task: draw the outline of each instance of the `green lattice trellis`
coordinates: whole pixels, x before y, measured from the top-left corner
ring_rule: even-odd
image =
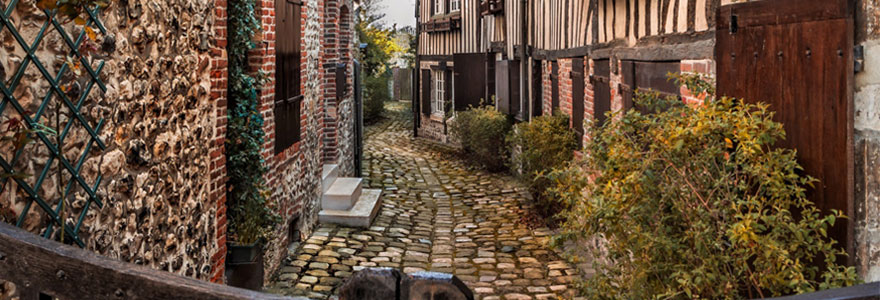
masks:
[[[3,97],[0,103],[0,113],[5,113],[7,105],[11,105],[27,127],[34,130],[54,97],[69,111],[69,116],[63,129],[59,132],[57,137],[61,145],[54,143],[47,134],[38,130],[34,133],[41,146],[45,146],[49,153],[48,161],[32,185],[17,176],[0,179],[0,189],[6,188],[8,179],[14,180],[18,187],[28,198],[24,208],[20,214],[15,225],[21,228],[34,202],[47,214],[49,221],[42,235],[47,238],[52,236],[54,226],[64,226],[64,234],[81,247],[86,246],[79,236],[79,231],[89,209],[92,204],[102,207],[103,205],[96,192],[102,180],[100,173],[91,186],[80,172],[92,148],[96,144],[102,150],[107,148],[98,135],[104,123],[102,118],[93,129],[80,110],[96,84],[102,92],[106,92],[106,87],[98,75],[105,65],[103,60],[93,69],[87,58],[81,53],[80,48],[87,36],[86,30],[82,30],[74,41],[58,19],[58,9],[44,10],[46,19],[32,43],[28,44],[15,27],[11,20],[12,13],[19,1],[11,0],[5,8],[0,3],[0,34],[4,29],[8,30],[20,47],[26,52],[26,56],[8,81],[0,77],[0,91]],[[88,78],[88,82],[74,103],[62,89],[60,82],[71,67],[65,62],[53,77],[34,53],[51,27],[59,34],[63,43],[70,49],[68,53],[79,61]],[[69,195],[75,183],[86,193],[88,198],[72,227],[59,218],[63,202],[58,199],[51,201],[41,198],[39,193],[56,159],[70,177],[61,195]],[[24,76],[27,68],[30,64],[34,65],[50,86],[37,111],[31,117],[13,94]],[[75,122],[81,125],[88,134],[88,140],[74,165],[58,151]],[[85,10],[86,27],[96,26],[101,34],[106,35],[106,30],[98,17],[99,7]],[[24,147],[20,147],[9,161],[7,157],[0,157],[0,165],[7,174],[20,173],[13,168],[24,152]],[[56,203],[54,208],[50,203]]]

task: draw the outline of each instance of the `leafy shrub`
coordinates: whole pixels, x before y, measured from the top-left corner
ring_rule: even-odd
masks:
[[[565,186],[554,187],[555,194],[574,205],[565,214],[564,233],[554,239],[554,245],[597,238],[604,240],[599,247],[591,247],[597,274],[584,284],[584,292],[592,299],[682,299],[715,298],[734,299],[776,296],[853,285],[857,280],[854,269],[836,264],[837,257],[845,254],[825,232],[843,215],[839,211],[824,215],[806,197],[805,192],[816,180],[802,175],[793,150],[773,148],[775,142],[785,137],[782,125],[773,121],[766,104],[751,105],[729,98],[714,99],[702,105],[688,106],[675,99],[661,99],[657,94],[641,94],[637,97],[641,105],[662,104],[665,110],[646,115],[634,110],[617,116],[602,128],[593,129],[585,161],[558,172],[588,183],[582,192]],[[714,89],[690,76],[683,81],[696,95],[705,92],[713,99]],[[590,171],[577,175],[578,169]]]
[[[536,200],[539,208],[548,216],[554,215],[565,207],[554,201],[555,197],[550,197],[545,193],[551,183],[551,179],[544,174],[549,171],[563,166],[573,158],[573,151],[577,149],[577,137],[569,126],[569,117],[561,114],[550,116],[537,117],[530,122],[518,123],[506,139],[511,148],[511,167],[528,185],[533,196]]]
[[[474,163],[479,164],[491,171],[499,171],[504,169],[506,159],[505,142],[505,137],[511,129],[511,123],[507,116],[490,106],[473,107],[466,111],[457,113],[454,120],[449,124],[452,137],[461,143],[463,151]]]
[[[389,101],[391,97],[388,86],[389,77],[381,75],[377,77],[371,76],[366,76],[365,81],[365,96],[364,109],[363,113],[365,122],[370,123],[379,120],[382,116],[385,110],[385,102]]]

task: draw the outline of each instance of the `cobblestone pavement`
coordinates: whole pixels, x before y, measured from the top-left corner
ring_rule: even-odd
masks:
[[[571,299],[570,284],[578,271],[545,246],[551,231],[546,228],[534,228],[523,221],[529,215],[526,190],[517,185],[511,177],[475,170],[466,163],[453,155],[451,148],[420,139],[412,139],[410,122],[406,117],[410,107],[393,103],[389,107],[395,117],[367,128],[365,148],[365,186],[385,189],[383,206],[372,226],[367,230],[322,225],[290,255],[284,266],[267,290],[276,293],[322,299],[331,298],[341,283],[355,271],[373,266],[398,268],[405,272],[428,270],[455,274],[473,290],[478,299]]]

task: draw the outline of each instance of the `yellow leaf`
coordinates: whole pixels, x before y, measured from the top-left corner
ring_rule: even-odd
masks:
[[[732,140],[728,139],[730,138],[725,138],[725,140],[727,148],[733,148],[733,144]]]
[[[85,27],[86,32],[89,38],[94,41],[96,40],[96,34],[94,30],[90,27],[86,26],[88,27]]]
[[[84,25],[86,24],[86,20],[80,17],[76,17],[74,20],[74,23],[77,25]]]
[[[49,10],[57,8],[56,0],[39,0],[37,3],[37,7],[43,10]]]

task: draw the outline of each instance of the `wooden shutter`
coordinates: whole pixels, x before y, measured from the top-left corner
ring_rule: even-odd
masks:
[[[610,70],[609,59],[594,60],[594,73],[591,77],[591,83],[593,86],[594,96],[593,107],[594,117],[596,120],[596,125],[600,126],[604,124],[607,118],[606,114],[609,110],[610,112],[611,104]]]
[[[454,83],[455,96],[454,103],[454,111],[466,111],[471,106],[476,107],[480,105],[480,100],[485,97],[486,89],[486,73],[485,54],[478,53],[474,54],[454,54],[453,58],[455,70],[453,74],[455,78]]]
[[[301,102],[302,98],[301,83],[301,2],[293,2],[286,0],[276,0],[277,33],[275,58],[276,62],[275,77],[275,100],[273,110],[275,122],[275,154],[280,153],[299,141],[301,137]]]
[[[453,103],[452,102],[452,98],[453,88],[452,84],[453,68],[448,68],[443,71],[444,73],[444,105],[443,109],[444,113],[449,112],[452,108]]]
[[[635,106],[634,101],[634,95],[636,87],[635,84],[635,78],[634,65],[633,61],[621,61],[621,75],[623,82],[619,87],[620,92],[623,99],[623,108],[625,111],[631,109]]]
[[[585,108],[584,104],[585,76],[584,72],[585,68],[583,58],[574,58],[572,61],[572,69],[571,73],[572,85],[572,112],[571,116],[572,120],[572,126],[578,137],[578,145],[581,146],[584,133],[584,120]]]
[[[522,120],[521,107],[521,91],[520,87],[522,83],[521,82],[521,68],[519,60],[511,60],[508,67],[509,77],[510,83],[509,81],[510,93],[509,91],[510,99],[510,110],[508,114],[512,116],[515,116],[518,120]]]
[[[494,53],[488,53],[486,60],[486,82],[487,92],[484,100],[484,104],[493,104],[493,96],[497,101],[496,80],[496,73],[495,69],[496,62],[495,58]]]
[[[551,98],[552,112],[554,113],[559,110],[559,68],[558,61],[552,61],[552,73],[550,74],[551,80]]]
[[[531,116],[534,117],[541,116],[543,113],[543,66],[542,61],[534,60],[532,67],[532,103]]]
[[[497,61],[495,64],[496,106],[501,113],[510,114],[510,77],[509,69],[510,61],[505,60],[501,61]]]
[[[431,111],[432,88],[431,75],[431,70],[427,69],[423,69],[421,79],[422,77],[422,98],[421,103],[422,113],[426,115],[430,115]]]

